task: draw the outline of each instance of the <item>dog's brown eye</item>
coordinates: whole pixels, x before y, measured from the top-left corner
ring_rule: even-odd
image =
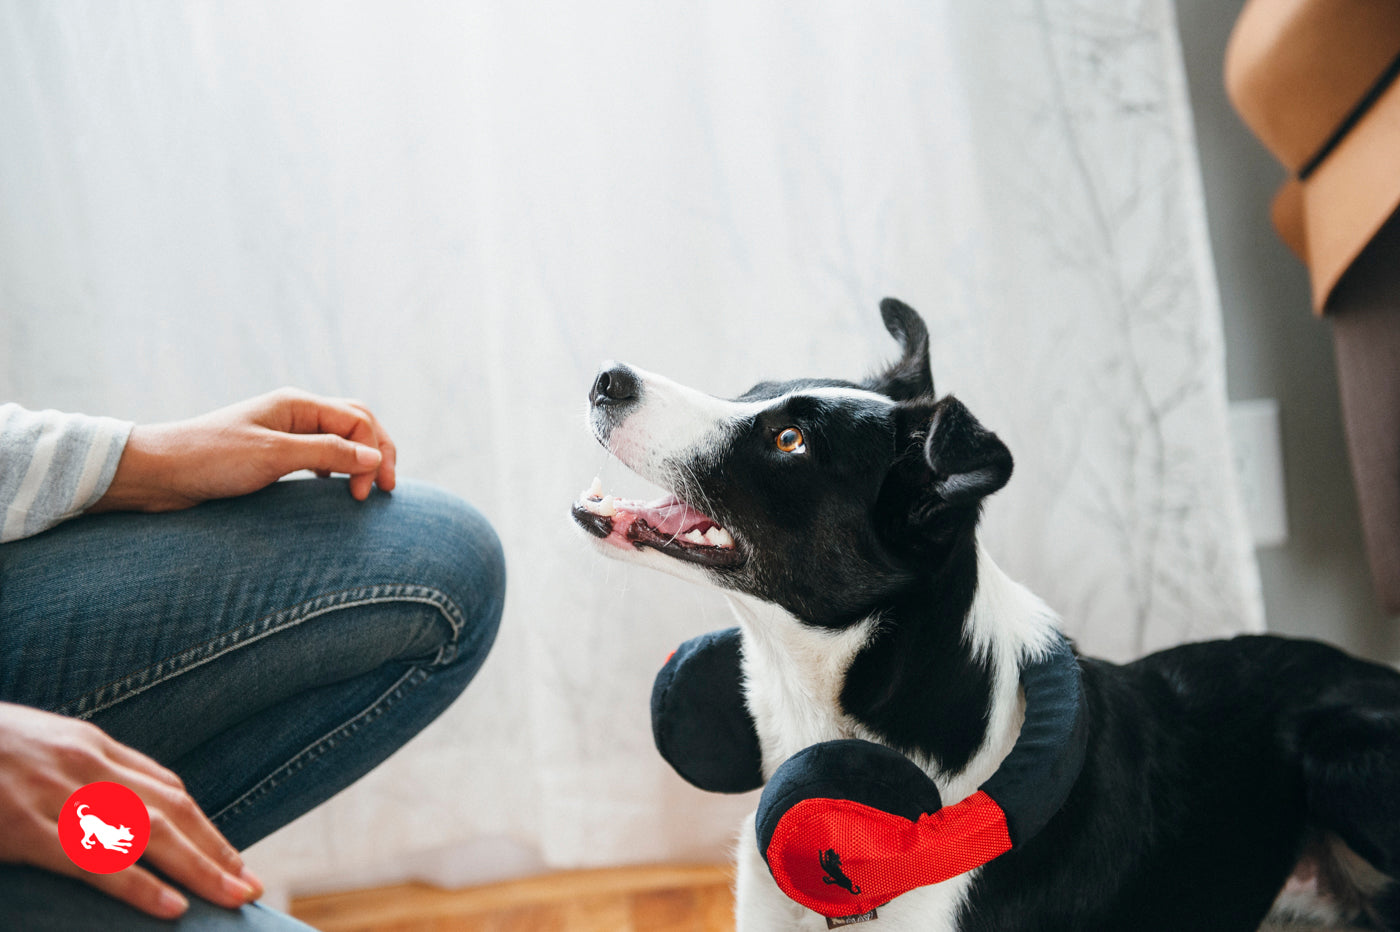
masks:
[[[798,453],[805,451],[805,442],[801,430],[795,427],[788,427],[779,432],[775,441],[777,448],[784,453]]]

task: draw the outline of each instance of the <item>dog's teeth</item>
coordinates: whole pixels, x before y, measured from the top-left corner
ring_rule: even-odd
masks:
[[[618,512],[614,496],[606,496],[600,499],[584,499],[581,503],[584,508],[591,513],[605,517],[614,517]]]
[[[684,535],[684,539],[695,544],[706,544],[706,537],[697,530],[693,530]]]
[[[603,498],[603,488],[601,478],[595,476],[590,487],[584,497],[600,500]]]
[[[714,526],[705,531],[705,540],[712,546],[723,548],[731,548],[734,542],[728,531],[721,527]]]

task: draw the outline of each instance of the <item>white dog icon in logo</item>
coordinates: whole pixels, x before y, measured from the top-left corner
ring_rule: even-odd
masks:
[[[84,804],[78,804],[76,810],[79,817],[79,825],[84,833],[81,844],[86,849],[92,849],[94,842],[100,843],[106,849],[128,854],[133,841],[133,835],[130,829],[125,825],[113,827],[94,814],[84,812],[88,807]]]

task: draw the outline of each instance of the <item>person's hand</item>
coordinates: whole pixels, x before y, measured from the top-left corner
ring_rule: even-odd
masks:
[[[189,902],[173,887],[139,864],[111,874],[95,874],[82,870],[67,857],[59,841],[57,819],[68,797],[82,786],[99,781],[118,782],[137,793],[149,810],[151,835],[142,860],[192,892],[218,905],[235,909],[262,894],[262,883],[246,869],[239,854],[207,819],[174,773],[142,754],[112,739],[93,724],[16,704],[0,703],[0,827],[0,863],[24,863],[78,878],[152,916],[169,919],[183,914]]]
[[[396,448],[376,418],[362,403],[325,398],[294,389],[282,389],[190,419],[166,424],[139,425],[132,430],[110,488],[89,511],[165,511],[185,508],[206,500],[236,496],[256,491],[297,470],[311,469],[323,477],[336,472],[350,475],[349,491],[358,501],[367,498],[374,483],[387,492],[395,486]]]

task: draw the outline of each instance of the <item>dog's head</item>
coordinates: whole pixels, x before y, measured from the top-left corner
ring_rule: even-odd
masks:
[[[611,498],[596,483],[573,507],[574,518],[607,553],[777,603],[805,623],[830,629],[854,623],[971,545],[982,500],[1008,482],[1013,460],[1005,445],[952,396],[936,398],[930,367],[927,327],[917,313],[897,300],[887,299],[880,304],[885,325],[903,350],[895,363],[861,383],[827,379],[759,383],[736,399],[723,400],[620,363],[604,364],[591,389],[589,424],[599,441],[630,468],[673,493],[651,503]]]

